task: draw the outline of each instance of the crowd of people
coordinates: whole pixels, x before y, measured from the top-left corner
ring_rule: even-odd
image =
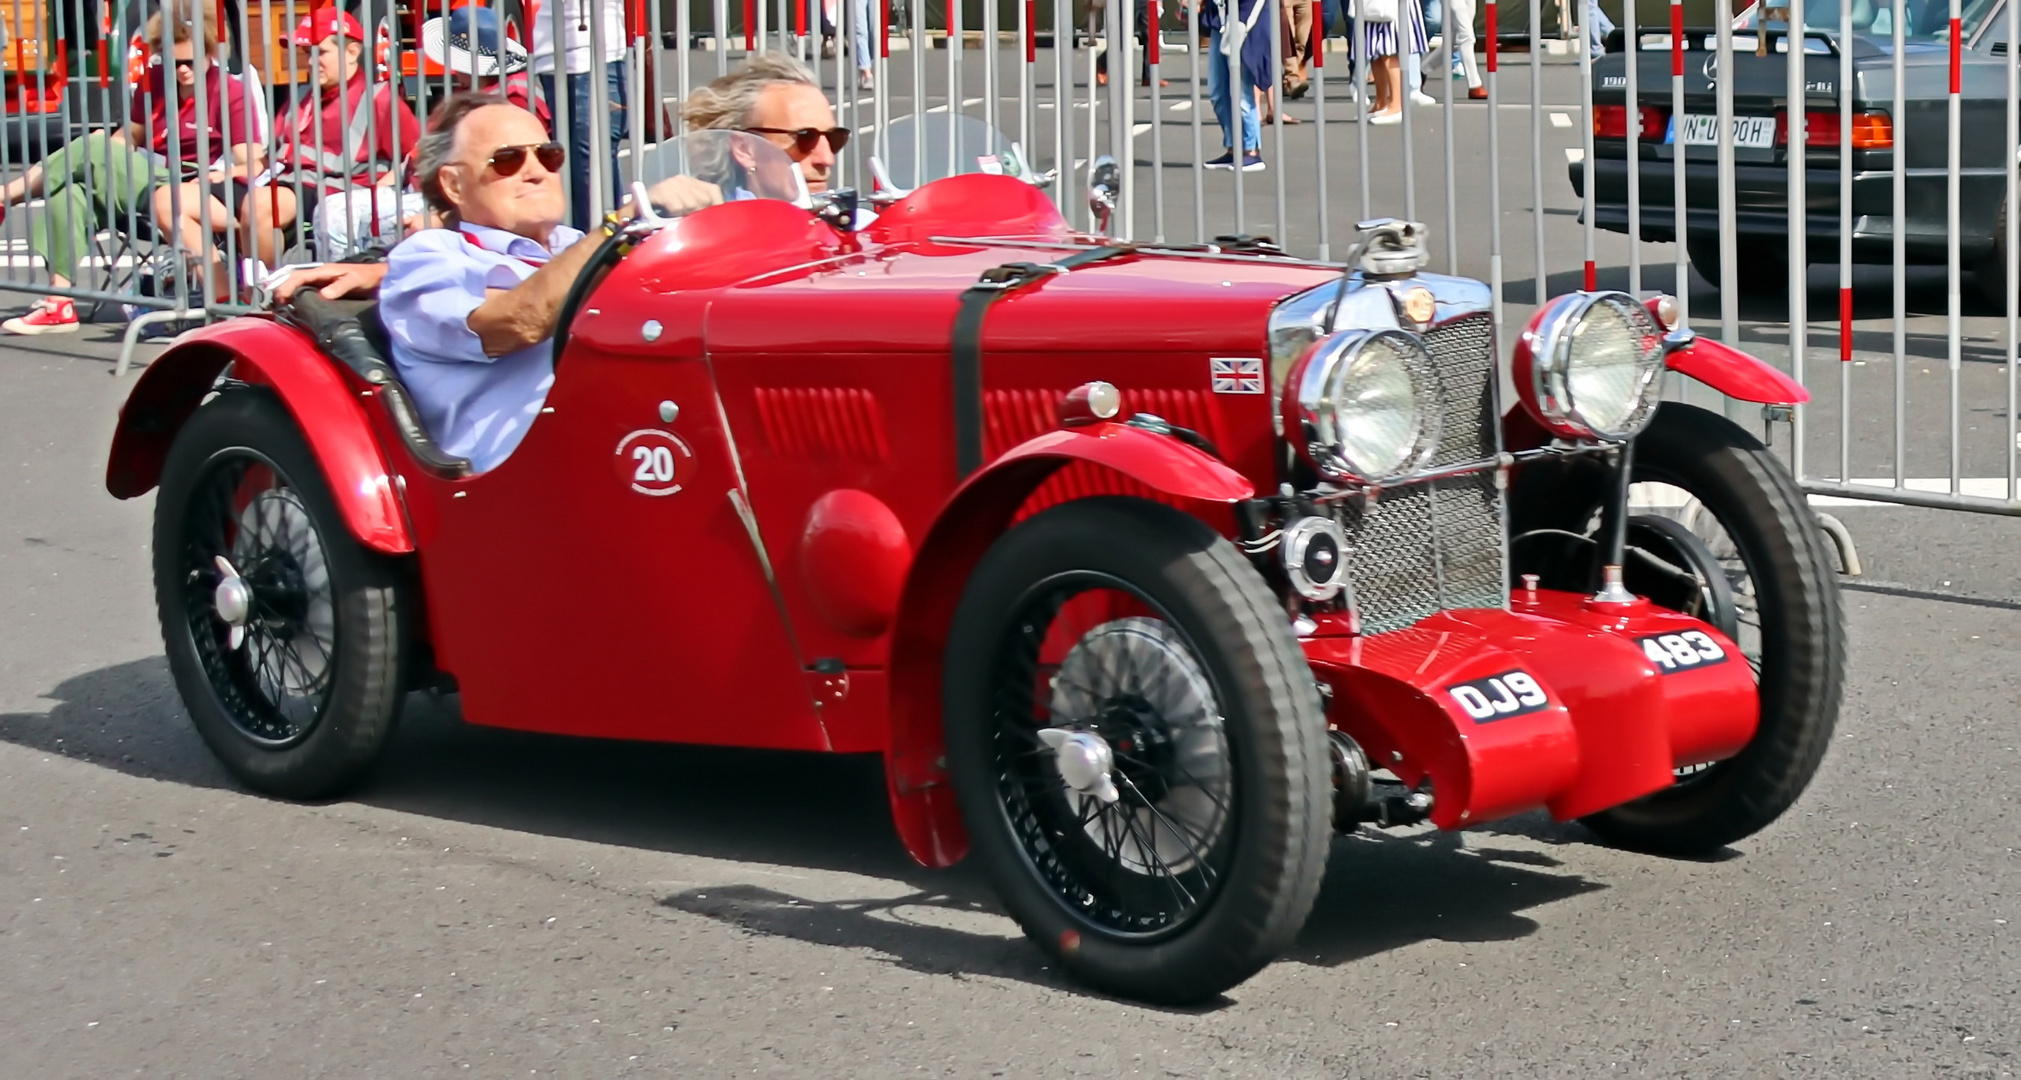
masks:
[[[286,262],[339,260],[364,246],[438,222],[419,183],[415,154],[425,131],[356,18],[335,4],[315,8],[286,35],[306,76],[270,101],[253,68],[228,69],[216,19],[198,19],[193,0],[164,0],[141,33],[152,53],[126,104],[130,122],[76,138],[0,187],[0,218],[11,205],[41,198],[44,206],[27,220],[27,239],[55,290],[71,290],[97,236],[108,231],[174,254],[168,280],[150,282],[156,292],[178,291],[193,303],[245,301],[263,271]],[[1279,107],[1310,93],[1318,52],[1333,35],[1356,35],[1336,67],[1368,105],[1364,118],[1375,126],[1400,123],[1405,95],[1421,106],[1436,102],[1423,88],[1427,57],[1444,60],[1472,97],[1486,97],[1474,51],[1474,0],[1278,0],[1276,38],[1263,24],[1273,0],[1181,0],[1198,4],[1209,101],[1221,131],[1221,152],[1203,163],[1209,169],[1263,170],[1261,125],[1300,122]],[[454,8],[422,24],[418,46],[450,92],[493,92],[541,125],[567,176],[567,224],[581,234],[592,229],[592,206],[621,204],[619,149],[629,138],[627,38],[620,5],[599,0],[551,0],[532,24],[531,49],[506,32],[495,9],[480,3]],[[721,126],[728,117],[786,149],[801,166],[811,190],[820,190],[848,133],[838,126],[817,78],[798,60],[767,52],[753,58],[749,69],[807,90],[758,102],[749,84],[712,85],[691,93],[683,116],[690,127]],[[844,21],[861,88],[873,87],[870,2],[825,0],[819,10],[824,53],[833,54]],[[76,303],[58,292],[0,325],[9,334],[74,331],[80,324]],[[1133,0],[1133,31],[1141,42],[1161,19],[1163,0]],[[589,197],[598,173],[607,189],[601,199]]]
[[[335,259],[429,221],[425,199],[414,182],[414,153],[424,128],[383,65],[367,54],[370,44],[360,21],[337,5],[317,6],[291,29],[282,43],[299,51],[287,69],[304,77],[269,103],[254,69],[230,70],[217,18],[201,18],[193,0],[171,0],[148,17],[139,37],[150,54],[125,106],[128,122],[75,138],[0,187],[0,218],[11,206],[39,198],[44,204],[26,223],[28,246],[46,267],[52,289],[71,290],[98,234],[108,231],[176,257],[149,260],[155,271],[142,291],[182,292],[192,304],[244,302],[265,268],[303,259]],[[422,25],[419,46],[453,91],[492,90],[532,117],[567,148],[573,224],[586,229],[591,205],[591,110],[608,110],[607,205],[618,201],[618,149],[627,139],[625,36],[620,5],[593,0],[553,0],[562,6],[563,39],[556,45],[553,19],[536,19],[531,52],[506,32],[493,8],[477,4],[456,8]],[[75,300],[53,293],[0,325],[9,334],[73,332],[81,324]],[[592,87],[591,30],[582,17],[593,5],[601,10],[605,85]]]
[[[1437,103],[1424,89],[1426,56],[1444,56],[1453,79],[1464,79],[1470,100],[1487,97],[1474,51],[1474,0],[1280,0],[1276,42],[1267,27],[1259,29],[1271,0],[1200,0],[1199,26],[1207,34],[1203,55],[1213,61],[1208,68],[1208,94],[1222,137],[1222,153],[1205,161],[1206,168],[1262,171],[1261,126],[1274,120],[1293,125],[1300,121],[1277,110],[1281,100],[1302,98],[1310,92],[1313,67],[1329,36],[1351,37],[1342,74],[1357,96],[1369,94],[1366,121],[1377,126],[1401,123],[1405,93],[1419,106]]]

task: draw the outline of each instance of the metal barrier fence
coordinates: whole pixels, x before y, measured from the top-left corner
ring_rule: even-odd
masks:
[[[0,0],[7,125],[0,170],[13,209],[0,224],[0,289],[130,306],[129,344],[150,326],[243,311],[260,263],[338,258],[365,243],[393,241],[420,208],[405,155],[427,106],[459,85],[499,90],[551,111],[551,128],[594,148],[565,179],[572,201],[600,216],[630,163],[679,130],[686,93],[762,52],[782,50],[813,63],[837,122],[855,133],[834,164],[833,184],[869,187],[868,159],[907,156],[890,134],[938,114],[970,115],[1006,134],[1077,226],[1094,227],[1082,190],[1091,161],[1105,154],[1125,163],[1114,234],[1171,244],[1266,232],[1291,253],[1329,259],[1364,218],[1389,214],[1428,223],[1435,269],[1488,280],[1505,340],[1542,298],[1579,287],[1666,288],[1702,331],[1786,362],[1815,400],[1772,420],[1806,489],[1816,494],[2019,515],[2017,183],[2019,0],[1796,0],[1688,26],[1682,2],[1617,0],[1604,56],[1587,49],[1608,17],[1584,1],[1526,4],[1512,21],[1494,0],[1446,0],[1441,49],[1420,56],[1423,95],[1404,82],[1395,119],[1375,112],[1369,80],[1403,66],[1338,18],[1368,0],[1220,0],[1226,21],[1183,0],[497,0],[488,18],[459,12],[464,0],[341,0],[355,19],[363,91],[323,100],[316,53],[287,43],[320,0],[164,0],[175,16],[148,30],[146,0]],[[1836,244],[1837,318],[1811,318],[1811,241]],[[1401,0],[1387,39],[1408,54],[1420,0]],[[1268,115],[1253,127],[1260,168],[1243,169],[1245,97]],[[428,22],[464,20],[463,49],[431,44]],[[1718,286],[1716,315],[1692,312],[1694,271]],[[551,77],[554,41],[570,78]],[[1230,145],[1233,169],[1205,164]],[[1446,77],[1456,53],[1470,78]],[[1476,73],[1486,100],[1465,96]]]

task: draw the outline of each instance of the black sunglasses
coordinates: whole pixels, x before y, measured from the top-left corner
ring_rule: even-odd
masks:
[[[566,159],[566,150],[559,142],[551,141],[537,144],[508,145],[497,148],[488,158],[488,165],[501,177],[512,177],[522,168],[530,151],[548,172],[558,172]]]
[[[177,69],[193,69],[196,62],[194,58],[172,58],[172,64]]]
[[[818,141],[824,138],[828,141],[831,151],[840,152],[847,143],[851,135],[851,129],[839,126],[825,130],[812,128],[786,129],[763,127],[751,127],[743,130],[754,133],[790,135],[796,150],[803,155],[811,153]]]

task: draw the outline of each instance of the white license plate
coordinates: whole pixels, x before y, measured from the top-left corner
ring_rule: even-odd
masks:
[[[1732,119],[1733,145],[1740,148],[1766,149],[1774,146],[1775,132],[1775,121],[1773,117],[1737,116]],[[1680,141],[1686,145],[1718,145],[1718,119],[1716,115],[1701,115],[1687,114],[1682,117],[1682,140],[1671,139],[1665,141]]]

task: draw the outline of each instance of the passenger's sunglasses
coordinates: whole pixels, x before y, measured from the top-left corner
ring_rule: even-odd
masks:
[[[524,165],[530,151],[546,171],[558,173],[566,158],[566,150],[559,142],[550,141],[542,143],[500,146],[489,156],[488,165],[501,177],[514,176]]]
[[[831,151],[840,152],[851,137],[851,129],[839,126],[825,130],[812,128],[786,129],[763,127],[751,127],[743,130],[754,133],[787,135],[792,137],[795,149],[802,155],[811,153],[818,141],[824,138],[828,141]]]

